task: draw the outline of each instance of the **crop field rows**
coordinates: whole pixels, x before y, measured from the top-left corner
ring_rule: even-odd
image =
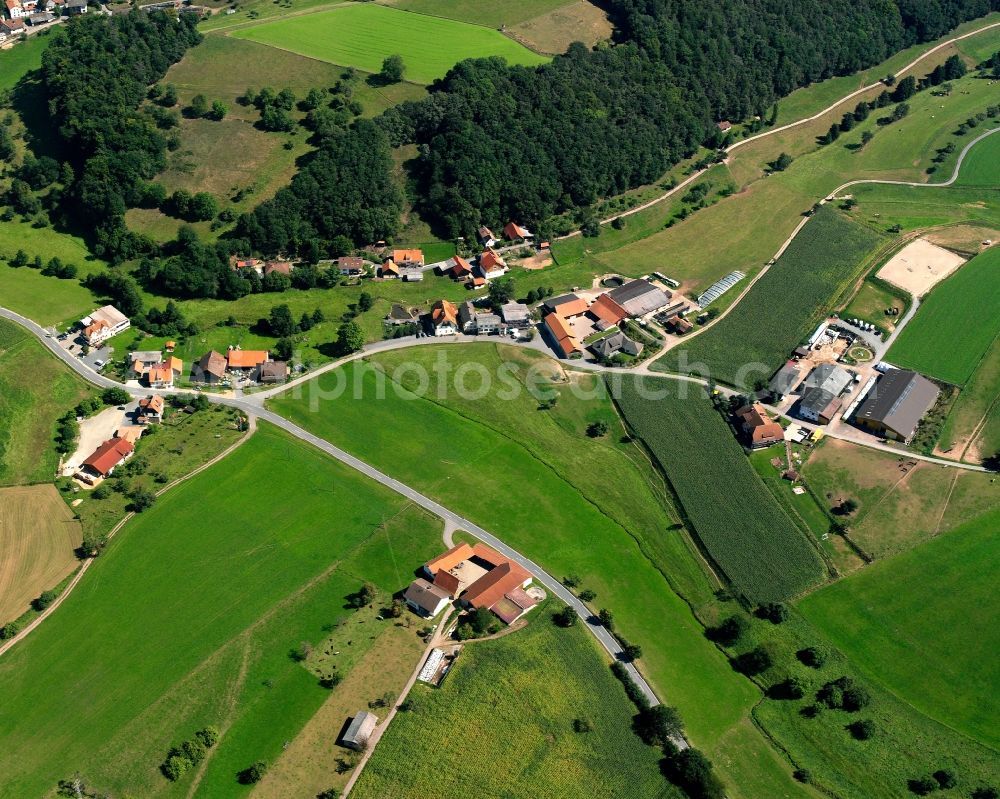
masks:
[[[667,476],[686,515],[707,552],[739,592],[756,602],[784,600],[817,583],[823,576],[822,562],[803,533],[781,508],[753,470],[728,427],[699,388],[695,397],[684,399],[673,396],[654,402],[644,398],[634,381],[625,381],[619,403],[631,428],[642,438]],[[653,378],[648,385],[675,392]],[[724,484],[726,500],[718,494]]]

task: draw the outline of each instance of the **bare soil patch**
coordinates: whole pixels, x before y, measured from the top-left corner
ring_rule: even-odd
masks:
[[[928,232],[923,238],[939,246],[967,254],[970,258],[984,250],[983,241],[990,240],[994,242],[1000,241],[1000,231],[990,227],[967,225],[959,225]]]
[[[878,277],[908,292],[915,297],[921,297],[937,284],[958,269],[967,260],[958,255],[925,239],[921,238],[910,243],[889,260],[877,273]]]
[[[604,11],[586,0],[581,1],[554,10],[509,28],[506,32],[515,39],[531,49],[544,54],[559,54],[565,52],[573,41],[580,41],[590,47],[600,41],[608,39],[611,35],[613,28]]]
[[[53,485],[36,485],[0,489],[0,582],[0,624],[13,620],[29,609],[30,602],[46,590],[54,588],[73,571],[78,563],[73,550],[82,542],[81,526]]]

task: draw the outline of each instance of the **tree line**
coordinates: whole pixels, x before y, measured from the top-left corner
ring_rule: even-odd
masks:
[[[176,19],[160,11],[146,13],[135,10],[127,15],[86,15],[70,21],[43,54],[41,74],[51,116],[55,121],[71,171],[66,175],[73,178],[63,190],[61,220],[86,229],[91,236],[94,254],[118,262],[152,249],[153,242],[128,230],[123,219],[126,209],[143,204],[148,182],[165,167],[166,139],[152,116],[139,110],[148,90],[189,48],[202,40],[193,15],[182,15]]]

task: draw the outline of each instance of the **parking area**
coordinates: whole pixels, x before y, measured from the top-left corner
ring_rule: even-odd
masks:
[[[77,471],[84,460],[101,444],[114,436],[115,431],[119,429],[134,414],[138,407],[138,402],[134,401],[125,406],[115,406],[107,408],[92,417],[80,421],[80,434],[77,449],[64,460],[62,475],[71,476]]]

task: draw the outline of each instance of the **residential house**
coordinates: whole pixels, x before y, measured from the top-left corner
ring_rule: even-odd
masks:
[[[543,303],[543,307],[546,311],[559,313],[559,315],[566,319],[571,319],[584,314],[588,311],[588,305],[586,301],[575,294],[570,293],[558,296],[547,300]]]
[[[853,375],[845,369],[832,363],[822,363],[811,372],[803,383],[803,392],[816,388],[825,389],[835,396],[842,394],[853,383]]]
[[[426,264],[423,251],[419,249],[393,249],[391,260],[399,267],[422,267]]]
[[[416,311],[408,309],[400,303],[393,303],[390,310],[385,319],[386,323],[393,325],[411,324],[416,323],[419,319],[419,315]]]
[[[560,313],[556,312],[543,317],[544,329],[548,335],[552,344],[561,357],[568,357],[582,352],[581,347],[568,322]]]
[[[493,249],[487,248],[484,252],[480,254],[477,264],[477,271],[480,277],[487,281],[504,275],[508,270],[506,263],[500,255]]]
[[[457,597],[463,606],[473,608],[486,607],[509,625],[537,603],[525,591],[532,581],[532,575],[520,565],[480,543],[472,545],[461,543],[424,565],[423,571],[427,579],[453,597]]]
[[[340,274],[346,276],[357,276],[362,274],[364,270],[364,259],[357,256],[341,256],[337,262],[337,267]]]
[[[911,440],[922,418],[936,404],[940,391],[935,384],[912,370],[892,369],[879,377],[876,383],[855,414],[855,420],[862,427],[886,438],[907,442]]]
[[[255,258],[240,258],[236,256],[230,256],[230,267],[233,271],[240,272],[244,270],[251,270],[255,272],[260,276],[263,276],[264,270],[264,262]]]
[[[140,425],[125,425],[115,430],[115,437],[120,439],[134,446],[141,437],[146,428]]]
[[[471,301],[464,301],[458,307],[458,316],[459,328],[463,333],[470,334],[475,333],[476,317],[475,309]]]
[[[256,379],[260,366],[268,360],[268,351],[230,349],[227,354],[227,363],[229,371],[249,379]]]
[[[501,321],[500,316],[492,313],[478,313],[475,317],[475,329],[477,334],[486,335],[500,333]]]
[[[778,370],[772,378],[769,384],[769,389],[772,394],[778,397],[783,397],[789,395],[799,383],[801,376],[801,368],[797,362],[793,360],[789,360]]]
[[[737,410],[736,417],[741,426],[742,431],[748,438],[751,448],[755,449],[767,447],[784,440],[784,431],[780,424],[771,419],[764,408],[760,403],[753,403]]]
[[[526,305],[515,302],[509,302],[501,307],[501,312],[505,324],[509,327],[520,329],[528,328],[531,324],[530,311]]]
[[[11,18],[13,19],[0,20],[0,30],[5,31],[9,37],[25,31],[26,26],[24,20],[19,18]]]
[[[485,248],[491,248],[497,243],[497,239],[491,230],[485,226],[480,226],[477,232],[477,238],[480,244]]]
[[[403,598],[406,604],[416,613],[425,618],[434,618],[449,604],[450,598],[448,591],[441,587],[434,584],[423,578],[418,578],[411,583],[404,593]]]
[[[159,389],[173,389],[175,373],[168,363],[159,363],[150,367],[145,374],[147,382],[150,388]]]
[[[21,5],[20,0],[6,0],[5,5],[6,5],[7,15],[10,20],[18,20],[28,16],[27,10]]]
[[[378,722],[378,718],[373,714],[366,711],[359,711],[352,719],[341,739],[341,743],[346,747],[359,751],[365,750],[372,734]]]
[[[288,379],[289,371],[287,363],[283,361],[267,361],[260,365],[259,372],[259,382],[272,384],[285,382]]]
[[[94,311],[79,322],[83,330],[83,337],[89,346],[96,348],[112,337],[122,332],[130,327],[130,320],[112,305],[107,305]]]
[[[292,263],[287,261],[267,261],[263,267],[263,274],[265,277],[270,274],[276,272],[286,276],[290,276],[292,272]]]
[[[452,258],[453,264],[450,270],[451,277],[457,280],[462,280],[468,278],[472,273],[472,268],[468,261],[460,256],[456,255]]]
[[[383,263],[379,270],[379,276],[384,279],[392,279],[400,277],[400,268],[390,259],[386,259]]]
[[[28,18],[28,24],[34,27],[51,23],[56,19],[55,15],[49,12],[43,11],[30,14]]]
[[[86,0],[68,0],[65,4],[65,13],[71,16],[83,14],[87,13],[88,9],[88,5]]]
[[[508,222],[503,229],[504,237],[507,240],[516,243],[529,243],[534,239],[534,234],[530,231],[514,222]]]
[[[153,395],[139,400],[136,416],[138,423],[142,425],[153,423],[158,423],[162,421],[164,408],[164,398],[160,395]]]
[[[163,354],[159,351],[134,351],[129,354],[129,375],[136,379],[141,378],[149,368],[161,362]]]
[[[444,336],[457,334],[459,331],[458,310],[454,304],[446,300],[438,300],[432,307],[430,317],[435,336]]]
[[[841,399],[830,391],[820,387],[814,387],[804,390],[799,403],[799,415],[806,420],[821,424],[828,424],[832,422],[842,405]]]
[[[104,442],[89,456],[84,460],[76,476],[83,481],[92,485],[114,473],[115,468],[132,456],[134,448],[131,443],[120,438],[114,437]]]
[[[726,120],[724,120],[717,123],[718,130],[724,133],[729,131],[732,127],[732,123]]]
[[[641,353],[643,348],[642,344],[634,341],[622,332],[618,331],[593,343],[590,348],[599,359],[606,360],[619,354],[623,354],[635,357]]]
[[[227,358],[214,350],[207,353],[197,362],[192,370],[192,381],[207,384],[218,384],[224,380],[227,367]]]
[[[588,308],[588,314],[596,320],[598,328],[602,330],[618,325],[623,319],[628,318],[628,312],[606,293],[600,295]]]
[[[628,282],[608,292],[608,296],[624,310],[630,317],[641,317],[665,307],[669,304],[670,294],[646,280],[636,279]]]

